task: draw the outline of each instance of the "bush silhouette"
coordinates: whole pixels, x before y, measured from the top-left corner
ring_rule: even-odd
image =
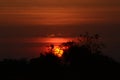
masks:
[[[89,70],[97,68],[97,70],[99,70],[99,66],[105,67],[104,68],[105,71],[108,67],[109,66],[110,68],[110,65],[115,66],[119,66],[120,64],[115,61],[111,58],[103,55],[102,54],[103,43],[101,42],[100,37],[98,34],[96,34],[92,36],[89,34],[88,33],[79,36],[77,41],[71,41],[64,43],[61,44],[60,47],[67,47],[64,51],[63,55],[60,58],[55,55],[54,54],[52,50],[54,47],[54,45],[51,45],[52,48],[51,48],[50,52],[42,54],[38,57],[37,58],[33,58],[28,61],[25,59],[18,60],[6,59],[0,62],[0,69],[1,73],[5,76],[10,76],[14,75],[11,79],[13,79],[15,75],[16,76],[16,78],[25,76],[26,78],[24,79],[41,79],[44,75],[54,77],[54,76],[58,77],[60,76],[62,77],[60,78],[65,77],[68,79],[73,76],[74,78],[77,73],[75,75],[75,72],[73,75],[73,71],[78,71],[82,73],[82,69],[84,73],[85,70],[89,71]],[[37,73],[41,73],[42,74],[37,74]],[[106,67],[104,66],[109,65]],[[42,77],[39,77],[40,76]]]

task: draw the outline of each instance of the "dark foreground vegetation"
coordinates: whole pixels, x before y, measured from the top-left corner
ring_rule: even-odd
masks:
[[[105,56],[101,54],[101,49],[103,46],[103,45],[100,40],[98,35],[91,36],[87,34],[83,35],[81,35],[79,39],[78,37],[78,42],[76,42],[72,41],[61,44],[61,46],[67,47],[69,49],[64,50],[64,55],[63,53],[62,57],[57,57],[57,56],[53,54],[52,49],[49,53],[43,54],[41,54],[38,58],[34,58],[29,60],[24,59],[18,60],[4,59],[4,60],[0,62],[0,80],[32,80],[49,79],[47,80],[56,79],[54,80],[61,79],[69,79],[77,79],[88,78],[88,76],[93,77],[96,75],[100,77],[107,74],[112,74],[118,73],[115,71],[118,71],[120,66],[120,64],[112,59],[112,58]],[[87,77],[83,77],[83,75],[85,76]]]

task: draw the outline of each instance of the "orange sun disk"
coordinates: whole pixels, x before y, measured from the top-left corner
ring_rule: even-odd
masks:
[[[57,57],[62,57],[64,51],[58,47],[55,47],[53,50],[54,55],[59,56]]]

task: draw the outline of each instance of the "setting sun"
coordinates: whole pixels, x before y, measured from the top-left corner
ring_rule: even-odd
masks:
[[[61,57],[62,57],[64,51],[58,47],[55,47],[53,50],[53,52],[56,56]]]

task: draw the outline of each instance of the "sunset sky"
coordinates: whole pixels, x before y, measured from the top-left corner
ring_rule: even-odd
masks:
[[[1,33],[0,37],[19,37],[26,36],[24,37],[32,36],[30,37],[40,36],[44,36],[50,33],[57,33],[55,32],[62,33],[68,31],[68,28],[64,27],[66,26],[70,26],[69,31],[68,33],[72,33],[79,29],[83,29],[83,26],[90,27],[89,24],[92,26],[106,24],[102,26],[104,26],[108,25],[109,26],[117,24],[119,24],[120,18],[120,1],[118,0],[75,0],[32,0],[1,0],[0,3],[0,33]],[[75,26],[78,25],[80,26]]]
[[[12,54],[4,53],[4,50],[9,50],[9,48],[11,52],[11,53],[14,51],[10,49],[10,48],[11,47],[15,47],[13,46],[8,44],[10,44],[9,40],[12,39],[21,38],[19,39],[27,38],[46,37],[54,36],[55,37],[75,37],[79,35],[81,33],[87,32],[100,34],[105,40],[106,44],[108,45],[108,49],[106,50],[106,54],[111,56],[119,60],[120,60],[120,50],[119,52],[120,44],[120,36],[119,38],[120,30],[120,1],[118,0],[0,0],[0,47],[1,55],[0,53],[1,58],[5,57],[8,55],[18,55],[16,54]],[[11,46],[6,48],[2,47],[4,46],[9,46],[7,45]]]

